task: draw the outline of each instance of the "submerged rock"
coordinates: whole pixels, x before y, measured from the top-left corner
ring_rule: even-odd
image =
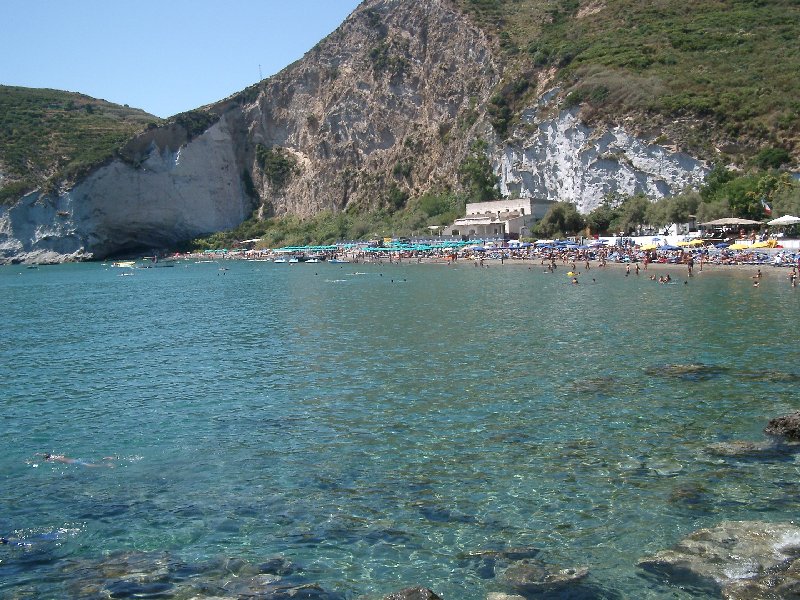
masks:
[[[324,590],[318,584],[295,577],[283,578],[300,570],[285,558],[275,558],[258,565],[236,558],[226,557],[200,563],[186,563],[165,553],[117,553],[98,561],[87,560],[69,561],[62,571],[72,579],[68,585],[70,597],[134,598],[223,598],[232,600],[238,598],[257,598],[264,600],[344,600],[344,595]]]
[[[463,567],[470,568],[475,572],[483,579],[490,579],[496,577],[497,571],[509,566],[512,562],[527,559],[536,558],[540,553],[540,549],[529,547],[523,547],[498,550],[481,550],[464,553],[459,555],[460,563]]]
[[[755,522],[724,522],[716,527],[696,531],[671,548],[641,559],[637,566],[674,585],[685,586],[717,594],[732,600],[747,600],[795,597],[800,587],[800,528],[792,523]],[[778,589],[786,591],[789,595],[775,595]]]
[[[765,429],[766,434],[785,438],[792,441],[800,441],[800,411],[791,414],[771,419]]]
[[[785,455],[791,451],[789,447],[770,441],[763,441],[757,442],[736,440],[738,441],[713,443],[707,447],[707,451],[714,456],[730,457],[752,459],[766,459],[773,458]]]
[[[717,377],[728,372],[729,368],[716,365],[709,365],[702,363],[688,363],[686,364],[672,364],[650,367],[645,371],[648,375],[655,376],[675,378],[691,381],[703,381]]]
[[[385,596],[383,600],[443,600],[432,591],[426,588],[420,587],[411,587]]]
[[[708,506],[711,502],[711,498],[707,489],[703,486],[699,484],[688,484],[680,486],[674,488],[669,496],[668,501],[672,504],[694,509],[702,509]]]
[[[784,382],[789,383],[800,382],[800,375],[794,373],[772,370],[762,370],[758,371],[743,371],[736,374],[743,378],[755,381],[773,383],[780,383]]]
[[[526,559],[514,563],[504,571],[500,579],[506,585],[524,594],[529,593],[550,592],[564,588],[581,581],[588,576],[589,571],[587,567],[560,569],[554,570],[541,561],[533,559]]]

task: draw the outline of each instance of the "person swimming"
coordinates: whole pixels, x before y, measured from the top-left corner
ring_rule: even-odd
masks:
[[[61,454],[43,453],[37,453],[36,456],[42,456],[45,462],[54,462],[66,464],[75,464],[87,467],[113,467],[114,465],[110,463],[89,463],[79,459],[71,458]]]

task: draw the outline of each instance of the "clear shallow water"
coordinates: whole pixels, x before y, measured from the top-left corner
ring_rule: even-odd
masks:
[[[99,264],[1,268],[0,431],[0,534],[27,545],[0,545],[0,597],[19,598],[76,596],[75,583],[97,577],[91,566],[116,551],[166,553],[192,565],[233,557],[256,564],[280,555],[303,567],[303,577],[347,598],[378,597],[415,583],[431,588],[447,600],[480,600],[501,587],[464,558],[464,552],[534,546],[553,568],[589,566],[588,596],[599,598],[682,598],[683,592],[644,577],[634,564],[641,556],[671,546],[690,531],[728,519],[782,521],[796,518],[800,507],[800,459],[761,461],[720,458],[705,451],[712,442],[761,439],[767,419],[798,409],[797,382],[763,373],[800,374],[796,327],[800,293],[789,288],[782,271],[768,270],[760,289],[751,288],[750,273],[702,273],[686,285],[665,286],[615,270],[595,269],[575,287],[564,274],[546,275],[539,268],[420,265],[274,265],[266,263],[182,264],[175,268],[138,270],[130,278]],[[47,451],[95,462],[114,455],[115,469],[39,462],[34,453]],[[659,376],[658,367],[693,362],[721,368],[707,377]],[[163,597],[181,597],[177,586]]]

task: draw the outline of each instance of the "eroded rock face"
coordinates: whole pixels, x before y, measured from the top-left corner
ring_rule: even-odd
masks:
[[[775,595],[777,589],[797,591],[800,587],[800,571],[798,561],[800,554],[800,527],[792,523],[738,522],[724,522],[714,528],[702,529],[690,535],[671,548],[640,560],[637,566],[673,585],[679,585],[719,594],[726,598],[739,600],[795,597],[790,595]]]
[[[230,117],[226,116],[191,142],[176,149],[161,148],[153,144],[145,160],[135,166],[118,159],[99,169],[73,188],[56,195],[31,194],[13,207],[3,207],[0,213],[0,260],[22,260],[28,262],[55,262],[103,257],[128,250],[169,247],[179,241],[238,225],[250,214],[253,204],[243,188],[239,161],[234,150],[233,140],[235,136]]]
[[[585,214],[597,208],[608,194],[643,194],[652,199],[673,195],[686,189],[699,187],[708,172],[707,164],[688,155],[636,137],[620,126],[608,128],[592,128],[580,122],[578,109],[558,111],[556,116],[537,108],[526,112],[514,140],[500,149],[501,191],[513,197],[527,197],[572,202]]]

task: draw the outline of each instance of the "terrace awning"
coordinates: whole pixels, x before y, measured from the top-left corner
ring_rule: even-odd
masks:
[[[727,226],[731,225],[733,226],[754,225],[760,225],[762,221],[757,221],[753,220],[736,218],[723,218],[699,224],[702,226]]]

